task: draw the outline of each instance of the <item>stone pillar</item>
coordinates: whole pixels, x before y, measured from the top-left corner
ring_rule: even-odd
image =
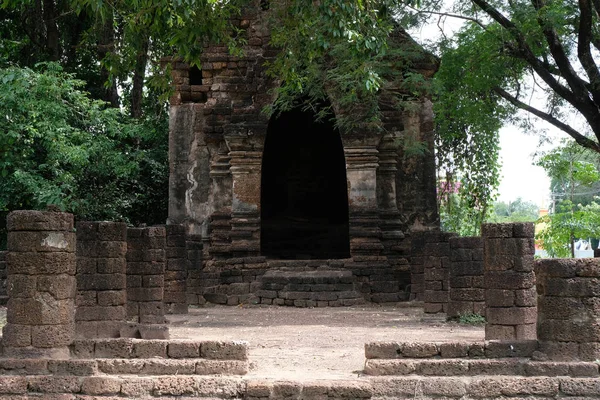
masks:
[[[6,257],[7,251],[0,251],[0,305],[4,305],[8,302],[8,297],[6,287],[7,274],[6,265]]]
[[[122,336],[129,337],[141,336],[142,339],[167,339],[168,335],[163,302],[164,288],[166,233],[165,227],[158,227],[132,228],[127,229],[127,310],[128,318],[134,320],[137,324],[131,325],[127,332],[122,331]]]
[[[180,225],[166,225],[166,264],[164,288],[164,300],[166,312],[170,314],[188,314],[187,293],[187,275],[188,265],[186,245],[186,230],[184,226]]]
[[[81,338],[116,338],[120,336],[120,331],[126,320],[126,276],[127,228],[126,223],[114,222],[78,222],[76,226],[77,246],[77,295],[76,304],[77,308],[75,316],[76,324],[76,337]]]
[[[600,357],[600,259],[543,259],[536,261],[535,268],[538,299],[537,333],[541,352],[546,354],[552,361],[597,361]]]
[[[69,358],[69,347],[74,337],[75,323],[76,266],[74,222],[71,214],[63,213],[32,211],[14,211],[7,216],[8,240],[7,269],[7,285],[9,297],[7,313],[7,323],[3,329],[4,357],[29,357]]]
[[[260,200],[262,151],[232,151],[229,154],[231,158],[232,189],[233,193],[232,201],[231,236],[231,250],[233,256],[257,256],[260,252]]]
[[[485,340],[525,340],[536,339],[536,324],[537,316],[535,278],[533,271],[534,265],[534,223],[513,223],[511,224],[482,224],[482,234],[484,241],[484,274],[486,317],[487,321],[485,332]]]
[[[423,301],[424,287],[425,280],[424,279],[424,258],[423,250],[425,243],[425,231],[413,231],[410,236],[411,242],[410,270],[411,276],[411,290],[410,299],[416,301]]]
[[[186,240],[186,245],[188,266],[186,292],[188,305],[202,305],[206,303],[206,301],[203,296],[203,289],[205,285],[203,277],[203,265],[204,261],[203,252],[203,238],[199,235],[187,235]]]
[[[423,263],[424,277],[424,292],[423,297],[425,313],[446,313],[448,308],[449,298],[449,283],[450,253],[451,255],[449,239],[457,235],[454,233],[430,231],[424,233],[425,242],[423,248],[424,259]]]
[[[451,249],[449,279],[449,294],[448,317],[459,317],[460,315],[473,314],[485,315],[485,291],[483,275],[483,239],[480,237],[454,237],[449,239],[449,244]]]
[[[229,151],[222,140],[217,143],[209,142],[209,148],[212,155],[211,160],[210,169],[211,187],[209,195],[209,205],[211,209],[209,235],[207,243],[211,246],[206,246],[204,250],[214,256],[223,258],[230,256],[231,248],[231,238],[232,188],[233,184],[230,169],[230,160]]]
[[[350,143],[344,147],[346,162],[348,189],[350,240],[350,251],[352,256],[376,257],[380,255],[383,249],[381,241],[381,233],[377,202],[377,191],[376,187],[378,162],[378,151],[375,146],[362,146]]]

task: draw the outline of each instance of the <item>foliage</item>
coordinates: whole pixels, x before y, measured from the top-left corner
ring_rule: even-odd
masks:
[[[271,44],[281,50],[269,67],[269,74],[283,83],[277,90],[277,101],[267,111],[271,113],[288,109],[300,102],[309,108],[329,102],[345,112],[337,117],[336,121],[346,132],[356,128],[376,130],[382,129],[379,106],[377,96],[389,90],[383,82],[396,80],[400,85],[394,89],[403,92],[402,97],[395,93],[394,98],[399,101],[394,106],[404,110],[412,101],[418,99],[428,90],[427,83],[414,67],[414,63],[428,56],[422,50],[409,41],[400,46],[390,45],[394,35],[405,33],[393,20],[394,11],[399,6],[396,0],[365,0],[354,2],[339,0],[326,0],[315,3],[298,0],[285,2],[271,2]],[[332,110],[322,109],[320,117],[324,117]]]
[[[467,313],[463,314],[460,314],[457,319],[458,324],[473,325],[482,325],[486,323],[486,318],[480,314],[474,313]]]
[[[558,205],[556,210],[553,214],[549,214],[540,218],[537,223],[543,224],[544,228],[535,237],[541,241],[543,247],[548,253],[549,257],[558,257],[563,258],[575,256],[572,249],[574,238],[600,238],[600,202],[593,202],[585,206],[580,205],[575,205],[569,200],[565,200]]]
[[[465,20],[465,25],[452,40],[446,39],[441,51],[442,57],[442,67],[456,52],[475,55],[465,58],[462,68],[465,74],[446,76],[444,83],[450,78],[468,92],[481,93],[477,99],[482,108],[490,103],[493,115],[500,121],[514,121],[518,117],[504,111],[514,108],[526,111],[525,115],[538,117],[568,134],[581,146],[600,153],[600,71],[598,67],[598,52],[600,48],[600,3],[596,1],[552,1],[538,0],[496,1],[472,0],[468,2],[454,2],[451,12],[440,14],[456,16]],[[545,108],[532,106],[530,100],[534,90],[547,101]],[[458,100],[454,105],[458,111],[453,116],[459,121],[472,119],[473,113],[462,113]],[[421,11],[440,15],[439,10],[428,10],[424,7]],[[520,122],[532,127],[531,122],[527,119],[520,118]],[[583,126],[574,125],[573,120],[582,120]]]
[[[459,192],[445,192],[444,189],[440,189],[444,196],[440,201],[440,206],[439,211],[440,215],[441,227],[442,231],[454,232],[462,236],[479,236],[480,230],[482,219],[480,218],[485,218],[487,214],[482,216],[480,211],[472,208]]]
[[[552,213],[540,218],[539,222],[545,224],[545,228],[539,232],[538,238],[549,255],[553,257],[561,257],[574,256],[574,242],[576,238],[600,238],[600,206],[593,201],[587,204],[575,203],[576,195],[600,182],[600,171],[597,154],[583,149],[571,141],[541,156],[537,164],[543,167],[551,178],[552,192],[555,205]]]
[[[539,216],[539,207],[535,204],[531,202],[525,201],[519,196],[517,199],[511,202],[495,202],[493,206],[493,211],[487,222],[501,223],[506,222],[533,222],[537,220]]]
[[[37,70],[13,67],[0,69],[0,114],[5,121],[0,126],[0,211],[19,209],[42,209],[49,205],[55,205],[82,218],[96,220],[125,220],[133,223],[146,222],[164,222],[166,217],[167,165],[166,136],[167,128],[163,119],[138,121],[131,120],[116,109],[107,109],[103,102],[91,99],[81,88],[83,83],[64,71],[55,63],[41,64]]]

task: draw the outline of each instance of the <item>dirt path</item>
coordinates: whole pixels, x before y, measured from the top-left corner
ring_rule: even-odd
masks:
[[[421,308],[402,306],[382,306],[369,305],[343,308],[299,308],[268,306],[241,306],[235,307],[215,306],[191,309],[188,315],[169,316],[171,339],[244,340],[249,342],[251,367],[250,377],[260,378],[305,380],[312,379],[345,379],[357,377],[363,368],[364,358],[364,343],[374,341],[435,341],[439,342],[464,341],[484,341],[484,330],[482,326],[476,327],[444,322],[443,319],[424,315]]]

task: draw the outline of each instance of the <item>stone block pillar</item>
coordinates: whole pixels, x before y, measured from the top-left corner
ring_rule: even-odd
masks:
[[[231,252],[233,256],[257,256],[260,252],[260,219],[262,147],[248,143],[245,137],[230,136],[226,138],[230,151],[230,169],[232,180],[232,199],[231,230],[230,234],[231,242]]]
[[[184,226],[180,225],[166,225],[166,264],[164,294],[164,300],[166,312],[170,314],[188,314],[187,293],[187,279],[188,263],[186,245],[186,230]]]
[[[377,192],[376,188],[378,161],[378,151],[375,146],[361,146],[357,144],[347,144],[344,149],[346,161],[348,191],[350,238],[350,252],[353,257],[378,257],[384,248],[381,242],[381,233],[378,208],[377,207]]]
[[[167,339],[168,337],[163,299],[164,295],[164,281],[166,258],[165,252],[166,242],[166,232],[165,227],[158,227],[132,228],[127,229],[127,313],[129,320],[133,319],[138,325],[131,325],[131,329],[126,332],[122,331],[122,336],[131,337],[140,336],[144,339]]]
[[[8,300],[8,297],[6,287],[7,274],[6,265],[6,257],[7,251],[0,251],[0,305],[5,305]]]
[[[416,231],[411,233],[411,250],[410,263],[411,285],[411,290],[410,299],[416,301],[423,301],[424,287],[425,282],[424,275],[424,258],[423,250],[425,243],[425,231]]]
[[[534,264],[534,223],[513,223],[511,224],[482,224],[482,234],[484,241],[484,274],[486,317],[487,321],[485,336],[486,340],[525,340],[536,339],[537,304],[536,299],[535,277],[533,272]]]
[[[118,338],[122,327],[126,320],[126,276],[127,228],[126,223],[112,222],[78,222],[76,226],[77,244],[77,269],[76,334],[77,338]]]
[[[480,237],[454,237],[449,239],[449,244],[451,249],[449,279],[449,294],[448,317],[459,317],[460,315],[473,314],[485,315],[485,291],[483,275],[483,239]]]
[[[72,214],[34,211],[14,211],[7,216],[8,240],[7,269],[7,285],[9,297],[7,313],[7,323],[3,329],[4,355],[10,357],[32,357],[69,358],[68,347],[74,338],[75,322],[76,266],[74,222]]]
[[[203,253],[205,249],[203,238],[199,235],[187,235],[186,242],[187,259],[188,265],[186,289],[187,301],[187,305],[202,305],[206,303],[203,294],[204,283],[203,276],[203,266],[204,260]]]
[[[425,233],[425,242],[423,248],[424,259],[423,263],[424,277],[424,292],[423,297],[425,313],[445,313],[448,311],[449,295],[449,281],[450,259],[451,253],[449,239],[457,235],[455,233],[430,231]]]
[[[546,354],[552,361],[597,361],[600,357],[600,259],[542,259],[535,262],[535,270],[537,282],[538,306],[537,333],[541,352]]]

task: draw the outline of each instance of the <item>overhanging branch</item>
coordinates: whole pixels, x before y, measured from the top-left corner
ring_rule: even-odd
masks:
[[[515,106],[532,114],[555,126],[569,135],[580,145],[590,149],[600,154],[600,144],[592,140],[581,134],[576,130],[551,115],[540,110],[525,103],[511,95],[511,94],[502,88],[496,87],[493,91]]]

